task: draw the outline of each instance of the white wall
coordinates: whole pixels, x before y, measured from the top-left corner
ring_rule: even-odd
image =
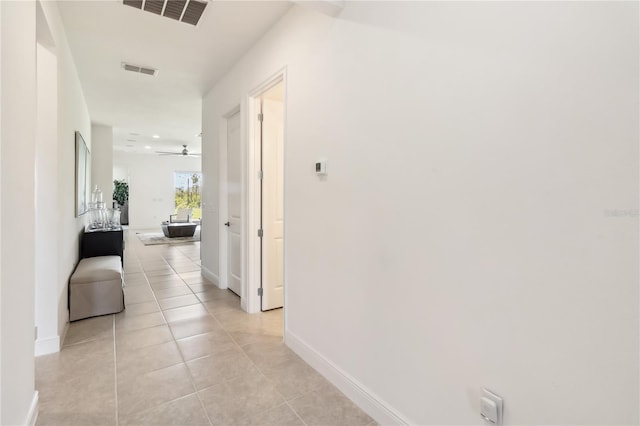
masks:
[[[35,167],[36,59],[35,2],[0,2],[1,15],[0,19],[0,52],[2,66],[0,70],[1,103],[0,166],[1,229],[0,254],[2,265],[0,277],[0,332],[2,353],[0,360],[0,401],[1,413],[0,424],[7,425],[24,424],[29,421],[37,395],[34,388],[34,302],[35,264]]]
[[[91,173],[92,191],[97,184],[103,193],[103,199],[108,207],[112,206],[113,186],[113,128],[109,126],[92,123],[91,128],[91,133],[92,149],[91,153],[92,169]]]
[[[65,328],[68,323],[67,296],[68,279],[78,262],[80,236],[89,215],[75,216],[75,131],[80,131],[89,149],[92,150],[91,137],[91,123],[87,107],[56,2],[45,1],[40,3],[56,47],[58,83],[58,136],[57,159],[58,164],[57,187],[58,200],[57,209],[57,252],[58,274],[56,285],[57,298],[51,301],[57,305],[58,318],[57,322],[58,336],[63,337]]]
[[[217,223],[219,130],[222,116],[244,100],[247,93],[283,66],[287,66],[287,122],[285,145],[285,231],[286,341],[328,375],[379,420],[423,424],[483,424],[478,414],[479,389],[486,386],[505,397],[505,424],[637,424],[639,420],[638,235],[638,3],[441,3],[349,2],[337,20],[295,7],[206,95],[203,105],[204,222]],[[203,233],[203,266],[218,274],[218,233],[215,225]],[[319,181],[312,170],[315,159],[328,158],[328,178]],[[374,398],[367,402],[359,390]]]
[[[174,213],[175,209],[174,196],[174,171],[194,171],[199,172],[201,168],[201,159],[194,157],[168,156],[161,156],[153,154],[145,154],[127,153],[119,151],[114,151],[113,156],[114,171],[113,178],[119,180],[124,179],[129,182],[129,224],[132,229],[141,229],[160,228],[161,222],[169,220],[169,215]],[[207,185],[205,180],[203,187]]]
[[[58,288],[56,280],[58,276],[58,258],[54,255],[57,251],[58,237],[57,227],[58,219],[57,215],[51,213],[57,211],[58,199],[58,186],[55,178],[58,174],[57,85],[57,63],[55,52],[41,45],[39,36],[37,48],[37,113],[36,144],[36,222],[35,233],[36,237],[35,306],[35,324],[38,329],[35,347],[35,356],[58,351],[61,345],[58,329]],[[44,15],[38,14],[37,25],[47,27]]]

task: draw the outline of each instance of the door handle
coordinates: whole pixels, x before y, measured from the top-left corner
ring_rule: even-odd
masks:
[[[224,223],[225,226],[229,227],[230,226],[230,222],[228,222]]]

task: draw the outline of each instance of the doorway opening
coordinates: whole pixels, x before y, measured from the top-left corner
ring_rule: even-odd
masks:
[[[260,226],[258,232],[260,251],[260,286],[258,292],[260,299],[260,311],[267,311],[284,307],[284,164],[284,84],[281,80],[263,92],[254,101],[258,110],[256,128],[260,130],[255,133],[257,138],[256,143],[260,152],[258,179],[259,179],[260,207]]]
[[[285,303],[284,252],[285,248],[284,227],[284,146],[286,74],[284,69],[248,95],[246,100],[222,117],[220,134],[223,141],[220,145],[220,246],[220,266],[219,287],[229,289],[240,297],[241,308],[248,313],[256,313],[284,308]]]

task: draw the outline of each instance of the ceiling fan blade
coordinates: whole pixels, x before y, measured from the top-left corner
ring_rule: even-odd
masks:
[[[187,154],[187,156],[194,157],[201,157],[201,154],[193,154],[189,153],[191,154]]]
[[[157,152],[159,151],[155,152],[160,155],[182,155],[181,153],[169,152]]]

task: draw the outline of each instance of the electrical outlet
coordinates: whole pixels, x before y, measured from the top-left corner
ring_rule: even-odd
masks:
[[[503,411],[503,400],[501,397],[486,389],[482,389],[482,394],[480,400],[480,414],[487,424],[496,425],[502,425]]]

